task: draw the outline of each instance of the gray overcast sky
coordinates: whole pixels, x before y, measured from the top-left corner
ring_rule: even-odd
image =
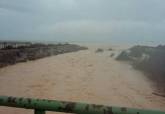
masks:
[[[128,43],[137,42],[160,42],[165,43],[165,0],[0,0],[0,39],[5,40],[33,40],[48,41],[68,41],[103,42],[130,42]]]

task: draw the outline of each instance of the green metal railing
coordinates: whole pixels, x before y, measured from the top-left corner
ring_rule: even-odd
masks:
[[[165,114],[165,112],[150,110],[144,110],[136,109],[121,107],[114,107],[99,105],[93,104],[89,104],[72,102],[68,102],[53,100],[37,99],[25,98],[21,98],[4,96],[0,96],[0,106],[4,106],[15,107],[20,108],[33,109],[35,114],[45,114],[47,110],[48,111],[51,111],[68,113],[85,114]]]

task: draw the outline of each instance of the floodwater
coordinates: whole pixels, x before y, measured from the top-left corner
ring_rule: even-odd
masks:
[[[29,97],[51,99],[71,101],[75,101],[89,103],[93,103],[107,105],[138,108],[146,109],[150,109],[165,110],[165,98],[153,95],[152,93],[154,89],[151,82],[139,71],[134,70],[129,64],[117,61],[113,58],[110,57],[111,53],[118,54],[123,48],[115,46],[89,46],[89,50],[85,50],[77,52],[72,53],[68,53],[50,57],[45,58],[34,61],[30,61],[25,63],[21,63],[11,66],[0,69],[0,95],[14,96],[23,97]],[[31,114],[34,113],[30,110],[12,108],[0,107],[0,114]],[[106,50],[102,53],[95,53],[95,50],[100,47]],[[107,48],[111,48],[116,49],[113,51],[108,51]]]

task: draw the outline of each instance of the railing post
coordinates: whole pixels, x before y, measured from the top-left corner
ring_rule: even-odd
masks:
[[[34,114],[45,114],[45,111],[43,110],[39,110],[35,109],[34,112]]]

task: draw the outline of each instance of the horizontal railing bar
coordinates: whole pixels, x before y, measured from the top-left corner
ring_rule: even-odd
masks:
[[[89,104],[74,102],[69,102],[53,100],[38,99],[26,98],[9,97],[7,96],[0,96],[0,106],[4,106],[13,107],[22,108],[38,110],[49,111],[63,112],[68,113],[86,114],[165,114],[165,112],[153,110],[149,110],[137,109],[121,107],[115,107],[100,105],[93,104]]]

